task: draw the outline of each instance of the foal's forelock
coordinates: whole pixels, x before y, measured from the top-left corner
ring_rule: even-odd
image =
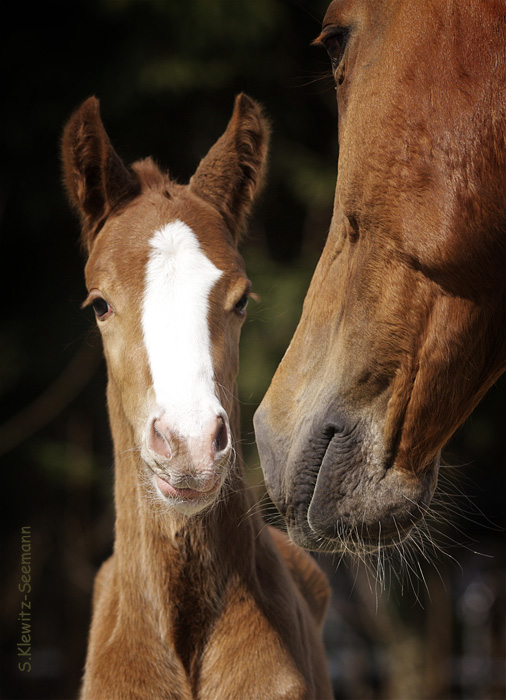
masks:
[[[223,411],[215,393],[211,340],[208,317],[210,293],[222,273],[202,251],[197,237],[190,227],[181,220],[174,220],[155,232],[150,241],[150,250],[146,269],[142,316],[142,330],[151,373],[156,404],[151,420],[163,413],[167,416],[175,433],[182,437],[199,436],[210,413],[216,415]]]

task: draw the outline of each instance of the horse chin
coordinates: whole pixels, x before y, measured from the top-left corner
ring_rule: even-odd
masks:
[[[287,531],[290,538],[294,543],[305,550],[323,554],[346,554],[361,557],[365,555],[373,555],[385,548],[394,547],[409,538],[410,531],[405,532],[403,535],[391,540],[380,538],[376,543],[362,538],[349,532],[339,537],[334,539],[320,535],[312,530],[307,521],[305,523],[299,524],[291,523],[287,525]]]

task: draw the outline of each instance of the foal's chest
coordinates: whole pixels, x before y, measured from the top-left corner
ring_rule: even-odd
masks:
[[[252,598],[246,594],[231,601],[226,614],[216,621],[201,660],[196,697],[207,700],[277,700],[284,699],[297,700],[310,699],[312,695],[305,680],[278,634]]]

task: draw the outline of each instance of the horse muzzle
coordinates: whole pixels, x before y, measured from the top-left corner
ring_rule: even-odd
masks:
[[[261,407],[254,418],[260,457],[269,494],[285,519],[290,536],[295,543],[309,550],[332,552],[349,551],[366,551],[400,543],[426,512],[436,485],[438,460],[417,474],[401,469],[384,449],[380,431],[372,421],[353,421],[342,412],[333,410],[321,418],[317,418],[305,429],[293,433],[293,439],[289,445],[267,420],[268,416]]]
[[[184,436],[176,429],[168,413],[160,412],[148,422],[144,444],[140,454],[153,473],[153,481],[158,494],[172,503],[182,505],[186,503],[193,509],[200,504],[204,506],[215,498],[225,478],[233,453],[230,427],[228,418],[225,411],[211,411],[207,416],[198,416],[195,421],[195,428]]]

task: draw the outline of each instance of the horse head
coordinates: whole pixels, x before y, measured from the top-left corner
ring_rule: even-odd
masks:
[[[327,48],[337,92],[339,144],[338,173],[333,216],[328,239],[308,291],[297,330],[254,420],[269,493],[285,518],[292,539],[303,547],[328,551],[375,548],[402,541],[427,510],[436,485],[441,449],[506,367],[506,23],[503,3],[453,0],[383,2],[367,0],[334,0],[327,11],[317,43]]]
[[[118,464],[117,479],[121,479],[122,450],[139,452],[140,482],[153,498],[188,516],[213,503],[230,473],[234,455],[233,434],[237,426],[237,403],[234,399],[240,333],[251,288],[237,246],[246,218],[261,181],[266,155],[268,130],[259,106],[243,94],[239,96],[227,129],[200,164],[188,185],[180,185],[148,158],[127,167],[114,150],[102,124],[97,100],[91,97],[74,114],[64,131],[63,152],[65,179],[70,198],[81,217],[83,243],[87,253],[86,276],[88,295],[85,305],[92,305],[103,341],[108,370],[108,400]]]

